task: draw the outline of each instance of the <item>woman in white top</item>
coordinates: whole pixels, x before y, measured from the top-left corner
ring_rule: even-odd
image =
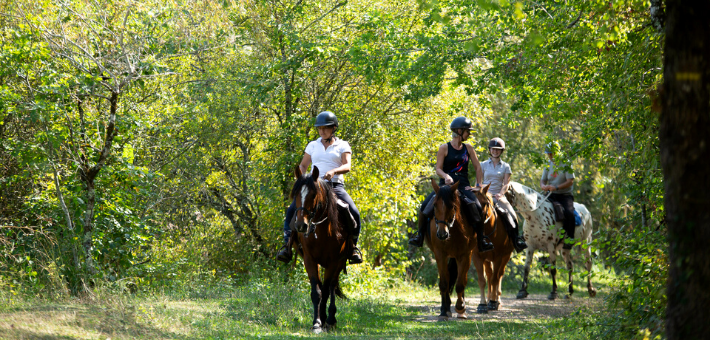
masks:
[[[309,143],[306,148],[301,162],[299,166],[302,173],[306,173],[310,165],[318,167],[320,177],[327,181],[329,181],[337,198],[348,203],[350,212],[355,220],[357,226],[353,232],[353,241],[354,249],[348,261],[352,264],[363,263],[361,252],[356,246],[361,228],[360,214],[356,206],[344,188],[343,175],[351,170],[351,155],[352,151],[348,142],[334,136],[338,126],[337,116],[329,111],[323,111],[316,118],[316,125],[320,138]],[[287,246],[291,233],[291,229],[289,224],[293,217],[296,210],[294,201],[286,211],[286,217],[284,221],[284,246],[278,251],[277,260],[288,263],[292,257],[291,247]]]
[[[505,196],[509,185],[512,172],[509,164],[501,160],[501,156],[505,149],[505,142],[500,138],[497,137],[490,140],[488,146],[490,158],[480,164],[483,171],[483,184],[490,184],[488,191],[493,197],[493,200],[506,228],[508,235],[517,251],[521,251],[527,247],[523,237],[520,234],[516,214],[512,206],[507,200]]]

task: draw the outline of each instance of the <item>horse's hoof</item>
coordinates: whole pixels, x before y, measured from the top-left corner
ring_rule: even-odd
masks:
[[[325,330],[329,332],[332,331],[336,330],[336,324],[330,324],[326,323],[325,328]]]
[[[450,317],[448,318],[452,317],[452,313],[449,311],[446,312],[447,317]]]
[[[460,319],[466,319],[468,318],[465,312],[463,313],[457,313],[457,318]]]
[[[488,313],[488,305],[486,304],[479,304],[477,308],[477,313],[482,314]]]
[[[320,325],[314,325],[312,328],[313,333],[318,334],[320,334],[322,331],[322,329]]]
[[[548,295],[548,300],[553,300],[557,299],[558,295],[556,292],[551,292],[549,296]]]
[[[500,302],[498,301],[491,301],[493,300],[489,301],[488,306],[487,305],[488,310],[498,310],[499,306],[500,306]]]
[[[439,315],[438,317],[438,321],[446,321],[448,320],[448,316],[446,315]]]
[[[522,289],[517,293],[516,298],[518,299],[522,299],[526,298],[529,294],[526,290],[522,290]]]
[[[589,292],[589,296],[591,297],[595,297],[597,292],[596,293],[596,289],[592,288],[587,292]]]

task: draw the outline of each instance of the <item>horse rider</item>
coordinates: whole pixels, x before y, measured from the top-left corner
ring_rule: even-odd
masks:
[[[483,232],[482,209],[479,202],[474,193],[469,181],[468,170],[469,163],[473,163],[476,173],[476,187],[480,186],[483,172],[474,148],[470,144],[464,143],[469,137],[472,126],[471,120],[465,117],[457,117],[449,124],[452,135],[451,141],[440,146],[437,153],[436,172],[440,179],[439,185],[452,185],[459,181],[458,191],[463,197],[462,211],[465,215],[468,222],[477,236],[479,252],[489,251],[493,249],[493,245]],[[429,225],[429,221],[434,215],[433,202],[434,191],[422,203],[418,220],[418,232],[413,238],[409,240],[409,244],[420,247],[423,245],[424,238]]]
[[[504,140],[497,137],[490,140],[488,145],[489,159],[481,163],[481,167],[483,171],[483,184],[490,184],[488,191],[492,196],[495,206],[500,215],[515,249],[519,252],[527,248],[524,238],[519,234],[519,227],[516,214],[512,206],[506,199],[505,194],[508,189],[512,172],[509,164],[501,160],[501,156],[504,152],[506,148]]]
[[[574,212],[574,207],[573,186],[575,176],[573,172],[564,171],[565,165],[557,166],[554,162],[555,153],[560,149],[559,143],[555,140],[546,145],[545,152],[549,159],[548,167],[543,170],[540,185],[542,190],[551,192],[548,198],[551,202],[557,202],[562,205],[564,212],[563,228],[565,232],[565,241],[563,245],[563,249],[571,249],[574,242],[567,241],[574,238],[575,223]]]
[[[320,136],[317,140],[309,142],[306,148],[301,162],[299,166],[302,173],[306,173],[311,164],[319,168],[319,176],[330,183],[337,198],[348,204],[349,210],[356,222],[356,226],[352,233],[353,251],[349,258],[350,264],[358,264],[363,262],[361,251],[356,247],[361,228],[360,214],[358,209],[344,187],[343,175],[351,170],[351,155],[352,151],[349,143],[335,136],[338,126],[338,121],[336,115],[329,111],[323,111],[316,118],[315,126]],[[292,230],[289,224],[297,210],[293,201],[287,210],[283,226],[284,236],[284,243],[277,255],[277,260],[287,263],[292,259],[292,250],[288,245]]]

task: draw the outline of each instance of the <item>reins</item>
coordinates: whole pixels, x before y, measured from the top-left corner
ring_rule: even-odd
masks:
[[[536,210],[546,201],[547,201],[548,197],[552,194],[552,191],[548,191],[548,194],[545,196],[544,197],[540,203],[537,207],[529,211],[532,212]],[[534,190],[533,190],[535,193],[541,196],[543,195],[540,193]]]

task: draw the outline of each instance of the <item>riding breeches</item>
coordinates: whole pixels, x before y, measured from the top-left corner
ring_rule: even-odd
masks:
[[[561,194],[556,194],[552,193],[548,199],[553,202],[559,202],[562,206],[564,211],[564,215],[563,228],[566,234],[570,238],[574,238],[575,223],[574,210],[574,199],[573,195]]]

